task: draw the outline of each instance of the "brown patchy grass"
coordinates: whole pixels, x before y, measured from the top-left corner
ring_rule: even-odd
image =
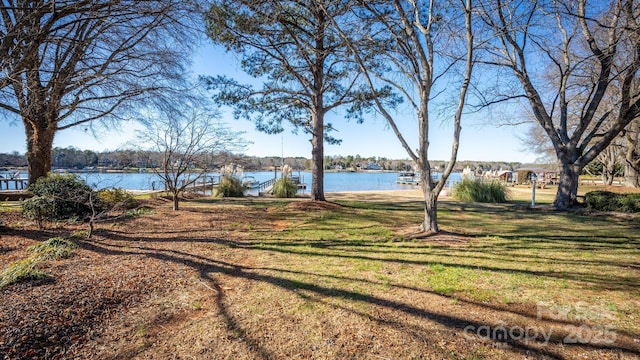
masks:
[[[19,284],[0,290],[0,352],[9,358],[214,358],[218,359],[295,358],[337,359],[348,358],[470,358],[636,358],[640,356],[640,330],[636,325],[640,310],[640,239],[637,222],[607,217],[535,211],[512,205],[487,205],[441,202],[440,220],[445,232],[421,241],[404,241],[405,236],[421,218],[420,204],[409,192],[390,201],[389,193],[330,194],[331,203],[273,199],[196,199],[182,203],[182,211],[172,212],[169,203],[154,199],[153,212],[118,222],[101,224],[93,239],[80,241],[73,257],[48,263],[43,270],[50,276],[48,281]],[[82,229],[65,223],[42,232],[15,212],[0,223],[0,265],[26,257],[25,248],[56,234],[66,234]],[[495,332],[489,337],[477,329],[501,330],[536,329],[530,340]],[[599,341],[615,334],[615,342]],[[552,333],[547,344],[542,333]]]

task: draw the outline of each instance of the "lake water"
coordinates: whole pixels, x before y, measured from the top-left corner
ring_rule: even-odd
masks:
[[[324,178],[325,192],[380,190],[395,190],[416,188],[416,186],[396,184],[397,172],[327,172]],[[148,190],[161,188],[162,181],[158,176],[152,173],[78,173],[89,185],[95,188],[108,188],[117,187],[129,190]],[[261,183],[274,177],[274,172],[264,171],[260,172],[245,172],[244,176],[252,176]],[[310,192],[312,176],[310,172],[294,172],[293,175],[299,175],[301,182],[307,184],[307,189],[303,192]],[[460,173],[452,173],[449,180],[454,182],[460,179]],[[213,172],[213,176],[220,175]],[[21,174],[21,178],[27,174]]]

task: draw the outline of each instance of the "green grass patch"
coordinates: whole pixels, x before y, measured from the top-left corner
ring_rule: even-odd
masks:
[[[143,206],[144,207],[141,207],[129,210],[126,212],[126,216],[131,217],[136,217],[146,215],[153,214],[156,212],[151,208],[147,207]]]

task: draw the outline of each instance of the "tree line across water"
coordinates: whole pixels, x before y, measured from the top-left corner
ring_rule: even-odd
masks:
[[[97,152],[90,150],[82,150],[72,147],[63,148],[55,147],[52,152],[52,166],[56,169],[63,169],[90,170],[94,168],[100,168],[121,170],[159,167],[162,159],[162,154],[158,152],[138,150],[121,150]],[[240,165],[245,171],[269,171],[286,164],[295,170],[310,170],[312,166],[312,160],[304,157],[290,157],[268,156],[260,157],[224,152],[220,152],[211,157],[212,162],[206,166],[211,169],[218,169],[230,164]],[[379,170],[390,171],[409,171],[414,169],[415,165],[409,159],[393,159],[373,156],[365,157],[357,155],[344,155],[324,156],[324,170],[341,170],[348,171],[371,170],[366,168],[372,164],[379,165]],[[515,170],[523,164],[519,162],[489,161],[458,161],[455,168],[460,171],[468,166],[473,171],[506,170]],[[0,167],[9,168],[23,168],[27,166],[27,155],[16,152],[11,153],[0,153]],[[445,167],[445,161],[432,161],[435,170]]]

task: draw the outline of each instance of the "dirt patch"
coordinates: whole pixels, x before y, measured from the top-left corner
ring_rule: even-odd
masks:
[[[428,233],[407,229],[403,229],[396,232],[404,238],[429,244],[434,244],[446,246],[466,246],[470,243],[476,241],[476,237],[461,233],[443,231],[436,233]]]
[[[304,201],[295,201],[288,204],[286,206],[287,209],[299,211],[310,211],[333,210],[342,208],[342,205],[331,202],[325,201],[314,201],[306,200]]]

